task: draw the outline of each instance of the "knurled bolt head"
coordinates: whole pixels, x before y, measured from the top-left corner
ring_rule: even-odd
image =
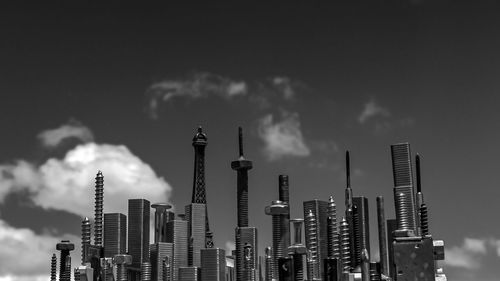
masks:
[[[265,207],[265,214],[268,215],[285,215],[289,214],[289,205],[284,202],[276,200],[272,202],[272,205],[268,206]]]
[[[121,264],[130,265],[132,262],[132,257],[131,255],[121,254],[117,254],[119,255],[115,255],[113,259],[113,263],[117,264]]]

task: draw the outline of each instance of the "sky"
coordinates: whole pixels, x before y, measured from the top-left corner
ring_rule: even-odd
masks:
[[[271,219],[264,214],[264,208],[277,198],[278,174],[290,176],[291,217],[302,217],[302,200],[325,199],[332,195],[342,213],[345,183],[344,151],[350,149],[353,195],[368,197],[370,206],[372,252],[377,252],[375,197],[384,196],[387,217],[394,217],[393,186],[390,144],[409,141],[413,153],[421,154],[423,193],[430,212],[430,229],[434,238],[445,240],[446,260],[441,264],[450,280],[498,280],[500,256],[500,226],[498,222],[498,177],[500,102],[500,32],[499,4],[494,1],[374,1],[328,3],[314,0],[307,3],[187,3],[182,5],[109,3],[98,5],[55,2],[34,6],[28,2],[0,9],[0,127],[3,133],[0,148],[0,280],[47,280],[51,255],[57,242],[67,237],[79,246],[80,222],[86,216],[93,220],[94,177],[99,169],[104,173],[104,212],[127,212],[127,198],[144,198],[154,202],[170,202],[179,213],[191,199],[194,152],[190,141],[200,125],[209,138],[206,150],[206,179],[208,210],[216,247],[231,249],[236,225],[236,176],[229,163],[237,158],[237,126],[244,128],[245,157],[252,160],[254,168],[249,172],[250,225],[258,227],[260,251],[271,243]],[[74,250],[73,265],[79,262],[79,251]]]

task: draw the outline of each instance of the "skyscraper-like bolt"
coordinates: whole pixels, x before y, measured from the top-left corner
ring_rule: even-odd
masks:
[[[164,203],[155,203],[157,204],[152,204],[151,207],[155,209],[155,224],[154,243],[162,242],[166,242],[166,224],[168,220],[168,215],[167,210],[172,208],[172,206],[168,204]]]
[[[273,263],[273,278],[276,279],[278,278],[278,259],[286,256],[285,253],[286,248],[285,233],[286,229],[282,229],[282,220],[286,218],[287,215],[289,215],[289,209],[288,205],[281,201],[278,200],[274,201],[273,200],[271,205],[265,208],[265,214],[272,216],[273,250],[273,256],[274,254]]]
[[[273,263],[272,248],[270,247],[266,247],[265,250],[265,266],[266,264],[265,271],[265,281],[272,281],[273,277]]]
[[[81,231],[81,253],[82,257],[81,262],[82,266],[85,263],[86,259],[86,248],[88,248],[91,243],[91,226],[88,217],[85,217],[83,221],[82,220]]]
[[[61,242],[56,245],[56,249],[60,251],[60,271],[59,275],[61,281],[69,281],[71,274],[71,265],[68,270],[67,272],[67,269],[66,263],[67,259],[66,258],[70,256],[70,251],[74,250],[74,244],[70,243],[70,241],[68,240],[62,240]],[[63,279],[66,278],[68,279]]]
[[[345,218],[342,218],[342,220],[340,224],[339,232],[340,236],[340,250],[342,265],[342,271],[345,272],[350,272],[351,266],[351,252],[350,243],[349,226]]]
[[[162,274],[163,278],[163,281],[171,281],[171,264],[170,257],[168,256],[166,256],[163,260],[162,264],[163,268]]]
[[[283,240],[284,246],[285,248],[289,246],[290,246],[290,214],[289,191],[289,177],[286,175],[279,175],[279,201],[283,202],[289,206],[289,209],[288,214],[281,218],[280,222],[281,224],[280,228],[282,229],[283,233]]]
[[[62,275],[60,275],[60,281],[71,281],[71,257],[69,254],[65,259],[64,270],[64,274]]]
[[[238,227],[248,227],[248,170],[252,169],[253,166],[251,161],[244,158],[243,149],[243,136],[242,129],[243,128],[239,127],[239,158],[236,160],[231,162],[231,168],[237,172],[237,211]]]
[[[288,254],[292,256],[293,260],[294,278],[297,281],[302,281],[304,276],[304,269],[303,260],[305,255],[307,255],[307,250],[306,245],[302,244],[301,231],[303,223],[303,219],[295,219],[291,220],[293,225],[294,231],[294,243],[288,247]]]
[[[50,276],[51,276],[50,280],[52,281],[56,281],[56,276],[57,268],[56,270],[57,262],[57,258],[55,253],[54,253],[51,259],[51,267]]]
[[[152,269],[151,263],[147,262],[143,262],[141,265],[141,276],[140,280],[143,281],[151,281]]]
[[[102,247],[103,245],[103,238],[102,234],[103,228],[103,193],[104,195],[103,185],[104,179],[101,171],[98,171],[95,180],[95,210],[94,233],[94,245]]]
[[[309,212],[306,218],[306,235],[308,238],[310,246],[308,250],[310,251],[310,257],[312,264],[312,274],[313,272],[312,278],[319,278],[319,274],[320,270],[319,268],[320,264],[318,257],[319,247],[319,242],[317,239],[317,234],[318,230],[317,225],[317,221],[316,217],[312,211],[313,210],[309,210]]]
[[[118,254],[113,257],[113,262],[116,266],[117,270],[117,281],[127,281],[127,270],[126,266],[132,264],[132,257],[131,255],[123,254]]]
[[[337,224],[336,209],[336,205],[332,196],[330,196],[328,204],[327,215],[328,213],[327,222],[327,227],[328,231],[327,233],[327,237],[328,257],[336,258],[340,258],[340,250],[338,230]]]

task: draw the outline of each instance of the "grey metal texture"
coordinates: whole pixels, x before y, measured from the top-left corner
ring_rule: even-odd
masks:
[[[198,267],[180,267],[179,270],[179,277],[178,281],[200,281],[200,268]]]
[[[320,248],[318,236],[318,230],[316,217],[312,211],[313,210],[309,210],[309,212],[305,219],[306,225],[305,231],[306,235],[306,241],[310,241],[307,247],[309,251],[309,255],[308,260],[311,262],[312,270],[311,269],[312,274],[311,278],[318,278],[320,274],[320,269],[319,271],[320,264],[319,259],[320,261],[319,253],[321,248]]]
[[[86,245],[85,253],[86,255],[85,259],[90,264],[93,271],[93,280],[96,281],[98,280],[99,276],[101,270],[100,259],[104,257],[104,248],[100,246],[90,245]]]
[[[296,281],[300,281],[304,279],[304,260],[307,254],[307,249],[304,244],[302,244],[301,232],[303,225],[303,219],[294,219],[290,221],[293,223],[294,235],[294,243],[288,247],[288,254],[293,258],[294,278]]]
[[[315,199],[314,200],[304,201],[303,204],[305,223],[306,234],[305,237],[306,247],[311,250],[311,243],[312,235],[306,231],[311,228],[306,217],[311,210],[316,220],[316,231],[315,238],[317,242],[316,258],[318,273],[317,278],[323,275],[323,259],[328,256],[327,248],[327,244],[328,240],[327,237],[328,229],[327,225],[328,209],[328,202]]]
[[[57,271],[56,266],[57,268],[57,258],[55,252],[52,256],[51,260],[50,279],[52,281],[56,281],[57,276],[56,278]]]
[[[435,280],[435,275],[434,250],[432,238],[428,237],[420,238],[422,237],[412,237],[408,238],[404,237],[402,238],[395,238],[393,249],[394,262],[396,275],[394,279],[398,281],[414,281],[412,280],[426,281]]]
[[[244,254],[243,261],[244,267],[243,265],[244,271],[244,280],[247,281],[255,281],[256,275],[256,268],[255,264],[253,260],[253,249],[251,245],[247,244],[244,247]]]
[[[167,256],[170,262],[174,255],[174,244],[166,242],[158,242],[150,245],[150,261],[152,268],[152,276],[153,280],[164,281],[163,276],[163,261]],[[171,275],[169,279],[172,279]]]
[[[69,280],[71,273],[71,267],[68,272],[66,265],[67,259],[67,257],[70,257],[70,251],[74,250],[74,245],[72,242],[71,244],[69,240],[62,240],[61,242],[56,244],[56,250],[60,250],[60,272],[59,270],[60,281],[69,281]]]
[[[171,281],[172,279],[172,259],[168,256],[167,256],[163,259],[162,264],[162,281]],[[160,280],[159,278],[158,280]]]
[[[391,152],[393,169],[394,185],[394,195],[395,201],[396,219],[398,223],[398,230],[411,230],[416,231],[416,213],[414,193],[410,146],[407,142],[398,144],[391,145]]]
[[[114,281],[113,269],[112,267],[113,259],[111,258],[102,258],[100,259],[101,267],[100,279],[103,281]]]
[[[361,258],[361,271],[362,281],[370,281],[370,259],[368,251],[366,248],[364,248],[362,249]]]
[[[128,199],[128,253],[133,257],[132,266],[138,268],[139,268],[143,262],[149,261],[150,217],[150,202],[145,199]]]
[[[290,257],[284,257],[278,259],[279,277],[277,280],[282,281],[293,281],[295,280],[294,276],[293,259]]]
[[[263,281],[272,281],[273,277],[273,261],[272,248],[270,247],[266,247],[265,250],[265,280]]]
[[[60,276],[60,281],[71,281],[71,256],[69,255],[65,257],[64,270],[62,274]]]
[[[166,242],[166,222],[169,221],[169,215],[168,210],[172,208],[172,206],[166,203],[156,203],[151,205],[151,208],[155,209],[155,224],[154,243],[161,242]]]
[[[81,231],[81,255],[82,255],[81,259],[81,263],[82,265],[86,262],[87,262],[85,258],[86,257],[85,250],[87,246],[85,245],[90,245],[91,243],[91,226],[88,217],[85,217],[83,221],[82,220]]]
[[[98,171],[95,180],[95,209],[94,232],[94,245],[99,246],[103,246],[102,234],[103,228],[103,206],[104,184],[104,179],[101,171]]]
[[[167,242],[174,244],[174,251],[172,271],[172,280],[178,280],[179,268],[188,266],[188,222],[184,220],[172,220],[167,223]]]
[[[116,266],[117,272],[117,281],[127,281],[127,271],[126,266],[131,264],[132,262],[132,256],[125,254],[118,254],[113,257],[113,262]]]
[[[423,235],[421,232],[421,215],[420,210],[421,206],[424,202],[422,190],[421,185],[421,173],[420,160],[420,156],[418,153],[415,157],[416,177],[416,185],[417,189],[416,198],[416,206],[417,212],[416,217],[417,235]]]
[[[428,216],[428,212],[427,205],[424,203],[422,203],[419,210],[420,220],[421,235],[424,236],[430,235],[429,226]]]
[[[327,249],[328,257],[335,258],[340,258],[340,251],[339,238],[337,221],[336,206],[335,201],[331,195],[328,202],[328,206],[327,213],[328,214],[327,221]]]
[[[362,249],[367,249],[369,255],[370,253],[370,241],[369,218],[369,212],[368,199],[365,197],[362,196],[358,197],[353,197],[353,204],[356,208],[357,233],[355,233],[356,240],[355,244],[359,251],[359,258],[356,259],[361,262],[361,253]]]
[[[104,257],[113,257],[118,254],[126,253],[126,248],[127,222],[127,218],[124,214],[118,213],[104,213]]]
[[[151,270],[151,264],[148,262],[143,262],[141,265],[141,281],[152,281]]]
[[[244,267],[244,246],[248,245],[252,246],[252,262],[253,262],[252,267],[255,268],[257,267],[258,255],[258,251],[257,228],[253,227],[237,227],[235,230],[235,247],[236,249],[235,254],[235,258],[236,278],[237,281],[244,280],[245,276]]]
[[[387,234],[385,214],[384,198],[381,196],[376,197],[377,207],[378,229],[379,250],[380,256],[380,265],[382,274],[388,276],[390,275],[389,270],[389,254],[388,249]]]
[[[443,240],[433,240],[434,256],[434,260],[438,261],[439,260],[443,260],[445,259],[444,242]]]
[[[329,257],[325,259],[324,264],[324,275],[323,280],[326,281],[342,281],[342,267],[341,260],[338,258],[335,258]]]
[[[80,273],[76,267],[74,270],[74,281],[80,281]]]
[[[188,233],[189,241],[188,266],[194,266],[201,267],[201,261],[200,250],[206,248],[206,204],[196,203],[191,203],[185,207],[185,212],[188,223]]]
[[[218,248],[213,248],[209,249],[201,249],[201,281],[225,281],[226,273],[226,269],[225,250]]]
[[[381,276],[381,264],[376,262],[370,262],[370,281],[380,281],[382,277]],[[384,274],[384,275],[388,276],[389,275]]]
[[[286,257],[286,250],[289,244],[289,227],[285,228],[283,222],[289,215],[289,205],[284,202],[279,200],[274,200],[270,205],[265,207],[265,215],[272,215],[272,234],[273,260],[273,266],[274,278],[277,279],[278,267],[277,269],[278,263],[277,262],[279,258]]]
[[[282,238],[282,242],[285,249],[291,245],[290,236],[290,215],[291,209],[290,211],[289,192],[289,177],[286,175],[279,175],[279,200],[283,202],[288,205],[288,214],[280,217],[280,226]]]
[[[394,232],[396,231],[397,227],[397,223],[396,219],[388,219],[387,222],[387,231],[388,243],[389,263],[389,277],[391,277],[395,280],[395,274],[394,259],[393,252],[394,246],[393,248],[394,242]]]
[[[342,265],[342,272],[350,272],[351,268],[351,252],[350,241],[349,226],[345,218],[342,218],[339,229],[340,241],[340,250]]]
[[[243,142],[242,129],[243,128],[239,127],[239,158],[236,160],[231,162],[231,168],[237,171],[237,227],[248,227],[248,170],[252,169],[253,165],[251,161],[244,158],[243,149]]]

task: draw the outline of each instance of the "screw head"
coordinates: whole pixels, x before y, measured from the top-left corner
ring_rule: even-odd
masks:
[[[63,251],[65,250],[70,251],[74,250],[75,247],[74,244],[70,243],[70,241],[68,240],[62,240],[60,243],[56,244],[56,250]]]
[[[119,255],[115,255],[113,259],[113,263],[117,264],[121,264],[130,265],[132,262],[132,257],[131,255],[123,254],[117,254]]]

